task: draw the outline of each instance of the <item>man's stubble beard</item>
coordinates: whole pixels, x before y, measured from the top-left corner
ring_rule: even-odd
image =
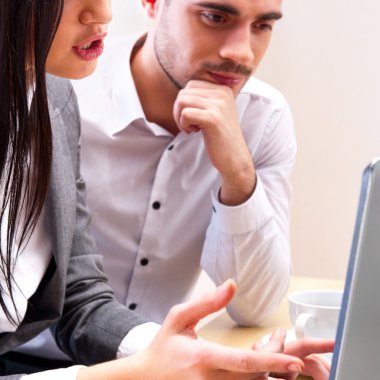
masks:
[[[162,70],[171,83],[176,87],[176,89],[180,90],[184,88],[184,86],[182,85],[176,80],[171,72],[172,70],[171,64],[168,62],[174,62],[173,61],[170,56],[167,52],[165,48],[163,49],[162,50],[161,46],[167,46],[165,42],[161,42],[160,40],[161,36],[157,33],[154,39],[154,50],[157,61]]]
[[[179,83],[172,73],[173,66],[172,65],[175,61],[174,57],[169,52],[170,46],[172,46],[172,49],[176,50],[176,45],[167,32],[169,29],[169,23],[167,19],[167,14],[170,0],[165,0],[163,7],[161,20],[156,30],[154,38],[154,51],[157,61],[164,73],[172,84],[179,90],[183,89],[185,85]]]

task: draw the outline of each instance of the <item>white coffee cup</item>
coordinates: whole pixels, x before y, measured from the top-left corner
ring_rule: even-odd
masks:
[[[318,338],[334,339],[336,332],[339,316],[343,292],[336,290],[309,290],[289,294],[288,301],[290,317],[297,338],[307,337]]]

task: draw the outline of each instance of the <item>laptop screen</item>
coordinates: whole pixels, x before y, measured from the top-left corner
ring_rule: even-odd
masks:
[[[380,159],[376,159],[365,169],[362,179],[362,185],[350,257],[347,273],[341,311],[337,331],[336,342],[333,357],[330,380],[345,380],[374,379],[380,376],[380,234]]]

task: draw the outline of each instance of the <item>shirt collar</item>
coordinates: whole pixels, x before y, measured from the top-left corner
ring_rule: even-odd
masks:
[[[103,86],[111,101],[112,105],[113,121],[112,125],[108,125],[108,134],[114,135],[121,131],[134,121],[140,119],[146,119],[137,93],[132,74],[130,62],[131,56],[136,45],[140,42],[144,41],[145,35],[141,37],[133,36],[125,39],[123,44],[117,43],[110,43],[104,57]],[[119,48],[123,45],[123,49]]]

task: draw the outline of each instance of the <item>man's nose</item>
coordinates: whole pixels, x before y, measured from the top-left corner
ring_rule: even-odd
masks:
[[[245,65],[248,67],[251,67],[254,61],[255,57],[253,49],[253,37],[250,28],[246,27],[240,27],[230,33],[226,39],[225,42],[221,48],[219,53],[222,58],[227,59],[233,61],[238,64]]]

